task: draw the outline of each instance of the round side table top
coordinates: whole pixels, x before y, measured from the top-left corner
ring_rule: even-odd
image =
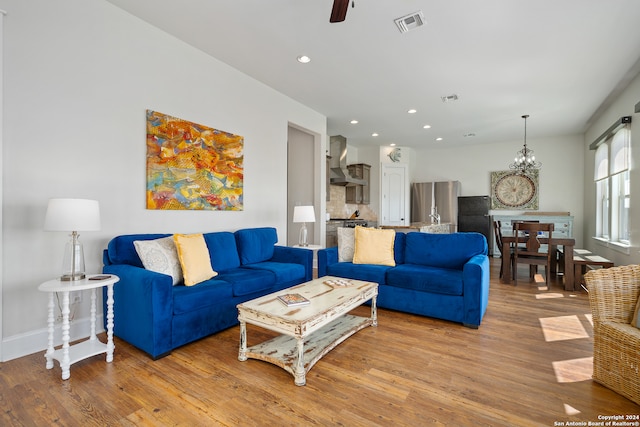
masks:
[[[57,279],[50,280],[39,285],[38,290],[45,292],[59,292],[79,290],[91,289],[109,285],[119,281],[119,277],[115,275],[103,274],[93,274],[87,276],[85,279],[73,281],[64,281]]]

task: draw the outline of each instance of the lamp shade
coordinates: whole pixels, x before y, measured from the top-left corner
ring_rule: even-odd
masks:
[[[293,221],[294,223],[315,222],[315,215],[313,206],[294,206]]]
[[[95,231],[100,230],[100,217],[99,202],[95,200],[81,199],[50,199],[48,204],[45,221],[44,231]]]

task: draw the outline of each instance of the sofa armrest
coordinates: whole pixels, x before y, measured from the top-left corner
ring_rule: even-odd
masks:
[[[170,276],[154,272],[138,267],[125,264],[112,264],[103,267],[103,273],[117,275],[121,280],[114,285],[114,334],[118,337],[146,352],[154,359],[167,354],[172,348],[172,338],[173,297],[172,280]],[[103,296],[103,303],[107,299]]]
[[[303,265],[305,269],[305,281],[309,281],[312,280],[313,274],[313,250],[283,246],[274,246],[274,254],[270,261],[274,262],[291,263],[295,263]]]
[[[487,255],[474,255],[463,267],[463,287],[464,309],[465,310],[463,323],[467,326],[472,327],[478,327],[487,308],[489,296],[489,259]]]
[[[337,245],[333,247],[326,248],[324,249],[318,250],[317,254],[318,264],[318,277],[322,277],[327,275],[327,267],[338,262],[338,250]]]

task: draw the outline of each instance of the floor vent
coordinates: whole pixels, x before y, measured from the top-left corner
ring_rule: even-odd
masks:
[[[422,11],[420,11],[395,19],[394,21],[398,28],[401,33],[405,33],[416,28],[421,26],[425,24],[424,16]]]

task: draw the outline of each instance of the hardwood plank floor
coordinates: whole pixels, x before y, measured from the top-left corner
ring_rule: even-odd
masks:
[[[136,426],[198,425],[253,426],[280,425],[411,426],[439,425],[464,426],[545,426],[566,425],[570,422],[599,422],[601,416],[640,414],[639,406],[591,380],[592,329],[586,292],[566,292],[555,282],[549,291],[539,291],[533,282],[527,283],[527,270],[522,267],[518,287],[498,283],[498,260],[492,259],[490,304],[482,325],[476,331],[450,322],[379,309],[379,327],[363,329],[330,352],[309,371],[306,387],[295,387],[292,376],[276,366],[256,360],[238,362],[238,326],[173,351],[171,355],[156,361],[117,338],[114,362],[107,364],[100,355],[71,366],[71,380],[61,381],[58,363],[51,371],[45,368],[44,351],[0,364],[0,426],[105,426],[109,425]],[[249,346],[271,337],[272,333],[248,325]],[[368,315],[368,307],[360,307],[357,314]]]

